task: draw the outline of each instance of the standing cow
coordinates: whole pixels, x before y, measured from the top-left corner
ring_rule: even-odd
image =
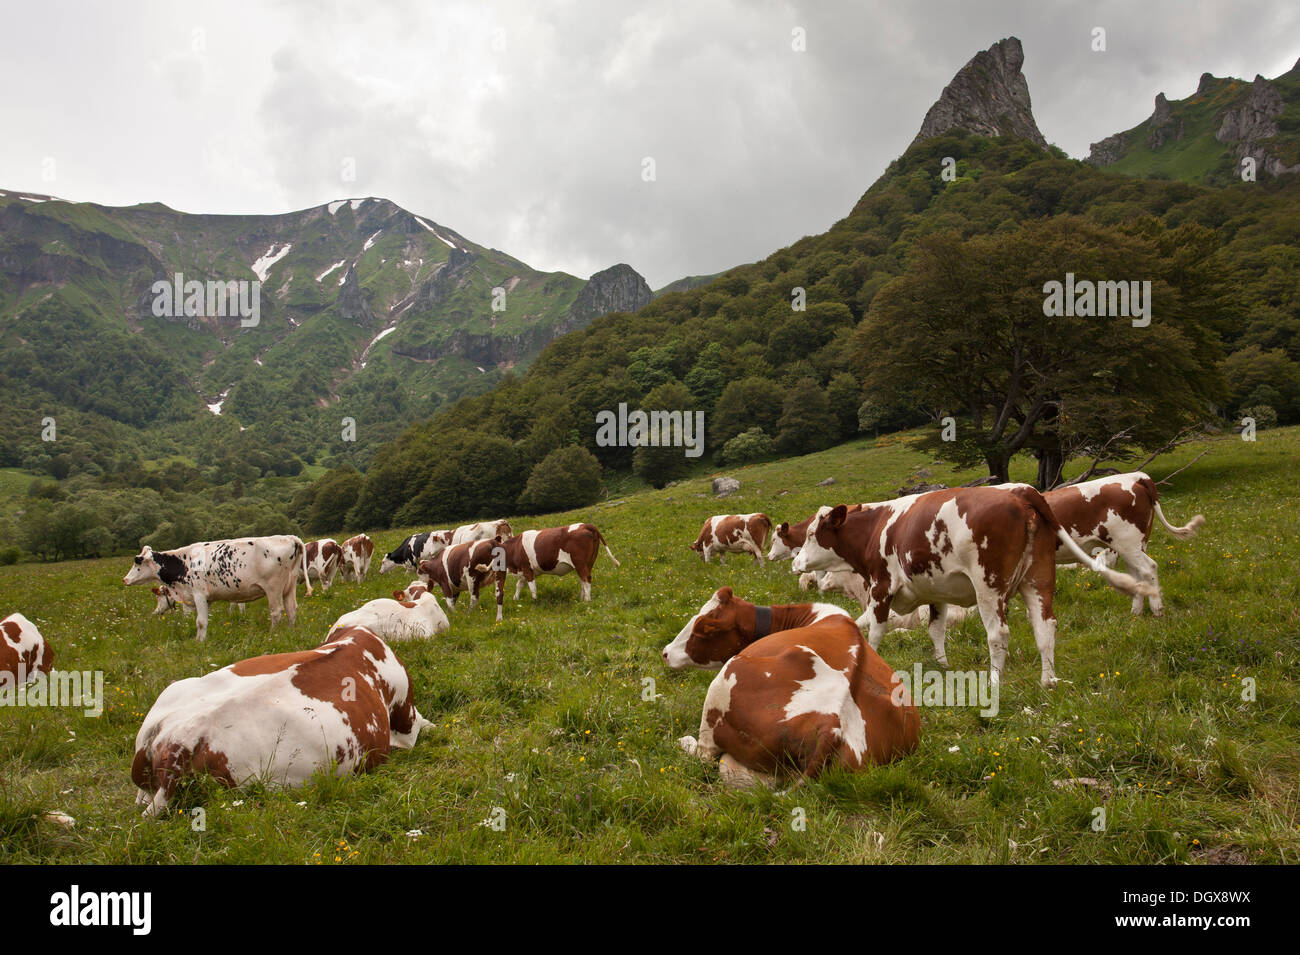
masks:
[[[285,535],[195,543],[175,550],[156,552],[146,544],[123,580],[126,586],[157,581],[168,587],[183,602],[194,606],[196,613],[196,638],[201,641],[206,639],[210,601],[247,602],[265,596],[268,600],[272,627],[286,614],[290,625],[295,621],[297,608],[296,588],[299,577],[305,577],[305,545],[298,537]],[[312,592],[309,580],[305,591],[309,597]]]
[[[1119,556],[1137,579],[1150,585],[1154,592],[1146,597],[1153,615],[1162,616],[1163,607],[1158,578],[1158,565],[1146,551],[1155,518],[1178,540],[1187,540],[1194,536],[1206,520],[1198,513],[1183,527],[1173,526],[1166,518],[1161,508],[1155,483],[1144,472],[1133,472],[1057,488],[1043,494],[1055,516],[1074,542],[1082,548],[1105,547]],[[1076,559],[1063,544],[1057,548],[1057,563],[1069,563]],[[1134,615],[1142,614],[1144,599],[1143,594],[1133,594],[1131,610]]]
[[[480,540],[454,545],[443,550],[433,558],[421,561],[418,570],[418,576],[430,586],[436,584],[441,590],[449,608],[455,610],[460,592],[469,591],[471,596],[469,610],[476,608],[483,581],[490,579],[494,582],[497,608],[496,620],[500,621],[503,616],[504,570],[497,570],[493,550],[497,546],[494,540]]]
[[[232,789],[255,779],[285,788],[300,785],[321,769],[339,775],[369,771],[385,762],[391,749],[411,749],[427,722],[414,706],[409,673],[384,641],[365,628],[343,627],[316,649],[248,658],[208,674],[171,683],[150,708],[137,735],[131,773],[145,817],[159,815],[184,777],[207,774]]]
[[[307,543],[304,565],[304,581],[309,583],[309,577],[314,575],[320,581],[322,590],[328,590],[332,584],[342,565],[343,551],[339,544],[333,539],[326,538]]]
[[[762,549],[772,526],[769,517],[763,513],[740,515],[718,515],[706,519],[695,543],[687,546],[698,553],[707,564],[712,553],[718,553],[721,562],[725,553],[750,553],[758,564],[763,564]]]
[[[1102,575],[1111,586],[1126,593],[1150,595],[1153,588],[1126,575],[1095,564],[1061,526],[1041,494],[1027,485],[1007,488],[989,487],[940,490],[864,506],[850,514],[844,505],[821,508],[810,524],[805,542],[792,562],[795,572],[853,570],[865,579],[869,606],[861,619],[872,647],[877,648],[886,630],[890,611],[905,615],[923,604],[930,604],[930,634],[938,661],[946,666],[945,631],[947,605],[978,606],[987,634],[993,683],[1001,680],[1008,642],[1007,605],[1017,592],[1024,598],[1040,654],[1042,685],[1055,686],[1054,659],[1056,620],[1053,608],[1057,544],[1062,542],[1080,562]]]
[[[380,574],[386,574],[393,569],[404,568],[414,572],[422,561],[430,559],[436,556],[451,543],[453,532],[449,530],[437,530],[414,535],[407,538],[396,548],[385,556],[381,562]]]
[[[504,520],[496,520],[463,525],[455,529],[450,540],[451,545],[491,539],[499,536],[503,538],[511,536],[513,532],[509,523]]]
[[[575,523],[568,526],[526,531],[514,537],[493,539],[495,568],[518,576],[515,599],[519,599],[526,582],[533,599],[537,598],[536,578],[538,574],[560,575],[575,571],[581,583],[581,599],[589,602],[591,598],[592,571],[602,545],[615,568],[620,566],[598,528],[589,523]]]
[[[773,784],[778,773],[789,770],[813,778],[832,764],[851,770],[886,763],[912,752],[919,743],[920,719],[906,687],[865,640],[850,615],[835,606],[821,604],[762,607],[734,598],[730,588],[721,588],[663,651],[665,661],[674,668],[722,666],[705,695],[698,737],[684,736],[678,742],[686,752],[707,760],[718,759],[721,779],[729,785]]]
[[[341,572],[345,580],[362,581],[367,577],[374,550],[374,542],[364,533],[348,538],[341,546],[342,553],[341,562]]]

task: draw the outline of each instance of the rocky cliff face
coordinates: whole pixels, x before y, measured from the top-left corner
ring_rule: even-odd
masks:
[[[654,295],[643,277],[628,265],[618,264],[593,275],[579,294],[570,311],[570,315],[579,328],[598,316],[612,312],[633,312],[648,304]]]
[[[959,71],[927,113],[914,143],[960,128],[981,136],[1017,136],[1044,147],[1048,144],[1034,121],[1027,81],[1021,72],[1024,56],[1020,39],[1009,37],[978,53]]]
[[[1277,136],[1279,129],[1278,120],[1287,106],[1279,90],[1261,75],[1257,75],[1251,85],[1250,93],[1241,104],[1224,112],[1214,138],[1220,142],[1230,145],[1238,161],[1247,156],[1253,157],[1258,165],[1274,176],[1300,171],[1300,164],[1288,165],[1269,153],[1263,142]]]

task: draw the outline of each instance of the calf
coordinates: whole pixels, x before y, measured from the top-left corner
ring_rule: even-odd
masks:
[[[379,598],[368,602],[357,609],[343,615],[331,626],[330,634],[343,627],[363,627],[385,640],[401,640],[415,638],[426,638],[449,630],[449,621],[436,596],[422,587],[417,595],[409,597]]]
[[[322,539],[307,543],[303,572],[304,581],[308,581],[309,576],[314,575],[321,581],[321,590],[328,590],[340,569],[342,558],[342,548],[334,539]]]
[[[123,579],[125,586],[156,581],[166,586],[184,602],[193,606],[196,612],[196,637],[202,642],[206,637],[210,601],[246,602],[264,596],[268,599],[272,627],[286,614],[291,625],[296,617],[296,585],[300,574],[305,578],[305,546],[299,538],[285,535],[195,543],[175,550],[155,552],[146,544]],[[310,596],[312,592],[309,580],[305,592]]]
[[[53,651],[36,626],[21,613],[16,612],[0,620],[0,689],[21,687],[35,680],[40,673],[48,674],[52,668]]]
[[[792,563],[796,572],[853,570],[865,579],[869,607],[859,621],[875,649],[886,631],[889,611],[907,614],[924,604],[930,604],[930,634],[939,663],[947,665],[944,638],[947,605],[977,606],[988,635],[992,682],[1001,681],[1009,633],[1006,618],[1007,604],[1017,592],[1025,599],[1040,655],[1042,685],[1053,686],[1056,619],[1053,608],[1057,543],[1061,542],[1074,553],[1075,558],[1103,576],[1111,586],[1131,594],[1152,592],[1149,585],[1094,563],[1060,525],[1040,493],[1028,486],[963,488],[935,491],[864,506],[851,515],[844,506],[821,508],[809,526],[806,539]]]
[[[193,613],[194,609],[192,602],[188,602],[166,585],[161,585],[150,588],[156,599],[155,609],[152,611],[152,615],[159,616],[179,607],[187,614]],[[246,605],[242,603],[230,602],[228,606],[228,612],[233,612],[237,607],[242,616]]]
[[[405,568],[411,571],[416,571],[421,561],[433,558],[450,545],[453,532],[448,530],[440,530],[413,535],[404,540],[398,547],[386,555],[381,562],[380,573],[385,574],[396,568]]]
[[[504,571],[495,568],[493,550],[497,545],[492,539],[458,544],[447,548],[433,558],[421,561],[417,573],[429,586],[438,585],[450,608],[455,610],[460,592],[468,590],[471,594],[470,611],[476,607],[483,582],[490,578],[495,584],[497,611],[496,620],[501,621],[504,589]]]
[[[1176,527],[1167,520],[1160,506],[1155,482],[1144,472],[1133,472],[1057,488],[1043,494],[1056,518],[1080,548],[1105,547],[1119,556],[1137,579],[1150,585],[1154,592],[1146,597],[1153,615],[1162,616],[1163,607],[1158,578],[1158,565],[1146,552],[1155,517],[1178,540],[1187,540],[1194,536],[1206,520],[1198,513],[1184,526]],[[1057,562],[1063,564],[1076,560],[1069,550],[1063,545],[1057,548]],[[1144,594],[1133,594],[1131,610],[1135,616],[1143,612]]]
[[[538,574],[563,575],[575,571],[581,583],[581,600],[590,602],[593,566],[602,545],[616,569],[620,566],[599,530],[591,523],[577,523],[562,527],[525,531],[515,537],[494,539],[493,555],[496,559],[495,568],[518,576],[515,599],[519,599],[526,582],[533,599],[537,598],[536,578]]]
[[[363,581],[368,574],[374,550],[374,542],[364,533],[348,538],[341,546],[341,572],[345,580]]]
[[[663,652],[666,659],[684,666],[722,667],[706,693],[698,736],[678,740],[684,750],[705,760],[719,759],[721,780],[734,787],[776,782],[776,774],[789,770],[811,779],[833,764],[854,770],[891,761],[912,752],[919,743],[920,718],[906,688],[865,640],[849,614],[825,604],[760,607],[735,599],[730,588],[721,588]]]
[[[323,644],[312,650],[254,657],[201,676],[171,683],[152,705],[137,735],[131,777],[139,790],[136,799],[147,817],[160,814],[184,777],[207,774],[232,789],[256,778],[277,786],[299,786],[318,771],[328,770],[339,776],[371,770],[385,762],[392,748],[410,748],[428,722],[416,711],[408,672],[382,639],[364,628],[346,627],[335,630]]]
[[[757,563],[763,564],[762,548],[772,525],[767,515],[762,513],[741,515],[718,515],[706,519],[694,544],[688,545],[690,549],[698,552],[704,561],[708,562],[711,554],[717,551],[721,563],[726,552],[752,554]]]

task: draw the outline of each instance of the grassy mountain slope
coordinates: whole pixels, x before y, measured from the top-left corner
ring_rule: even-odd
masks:
[[[192,617],[150,618],[153,600],[144,588],[122,588],[125,558],[0,569],[0,607],[24,611],[54,645],[58,667],[104,671],[107,707],[98,719],[74,709],[0,711],[0,862],[118,863],[209,862],[331,864],[386,862],[1045,862],[1049,863],[1286,862],[1300,850],[1297,658],[1300,563],[1293,479],[1300,429],[1262,432],[1257,443],[1225,440],[1160,490],[1164,509],[1176,522],[1204,512],[1208,523],[1197,538],[1181,543],[1156,529],[1150,552],[1160,562],[1167,616],[1131,619],[1127,600],[1078,570],[1059,572],[1057,668],[1064,682],[1051,692],[1039,688],[1037,654],[1020,601],[1013,606],[1007,676],[998,716],[982,720],[973,709],[923,708],[920,751],[895,764],[854,775],[834,771],[803,787],[738,793],[720,786],[715,769],[681,753],[674,740],[696,732],[710,673],[665,671],[658,652],[719,585],[762,603],[806,600],[785,563],[760,567],[743,558],[705,565],[686,548],[704,517],[724,508],[796,520],[822,503],[881,499],[925,467],[947,483],[971,476],[935,466],[909,445],[915,435],[856,441],[825,452],[740,470],[741,491],[721,503],[703,478],[570,514],[516,520],[516,529],[590,519],[601,527],[622,567],[599,558],[592,604],[580,603],[574,578],[541,577],[538,601],[506,602],[506,621],[496,626],[489,606],[453,612],[449,634],[396,646],[413,679],[416,705],[436,726],[368,777],[319,780],[297,791],[195,789],[177,804],[181,812],[149,824],[138,819],[128,772],[135,733],[156,696],[169,683],[251,655],[315,646],[337,616],[405,582],[394,574],[303,598],[297,627],[270,630],[264,601],[241,616],[215,612],[206,644],[194,642]],[[949,633],[948,652],[954,669],[987,667],[986,636],[973,618]],[[930,640],[920,631],[887,635],[880,652],[896,670],[932,664]],[[1155,461],[1148,469],[1159,480],[1203,450],[1192,446]],[[507,813],[504,832],[482,825],[495,806]],[[396,544],[410,528],[376,534],[380,550]],[[75,817],[73,829],[43,820],[54,809]],[[189,809],[206,809],[206,832],[192,829]],[[1095,807],[1106,808],[1106,830],[1092,830]],[[1256,680],[1257,699],[1242,701],[1246,677]],[[805,830],[791,828],[797,808],[807,817]],[[1027,461],[1013,477],[1033,476]]]

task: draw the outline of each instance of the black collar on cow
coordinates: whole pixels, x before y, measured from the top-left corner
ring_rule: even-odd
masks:
[[[772,619],[772,610],[771,606],[761,606],[755,605],[756,618],[755,639],[759,639],[768,635],[771,633]]]

